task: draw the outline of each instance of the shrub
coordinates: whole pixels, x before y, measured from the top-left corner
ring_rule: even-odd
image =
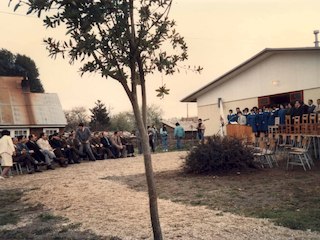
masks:
[[[189,153],[186,158],[185,164],[184,168],[186,172],[192,173],[203,174],[203,173],[207,174],[221,172],[226,172],[234,170],[240,170],[256,168],[253,155],[251,150],[242,144],[240,140],[234,138],[228,137],[221,137],[216,135],[206,139],[205,143],[195,146]]]

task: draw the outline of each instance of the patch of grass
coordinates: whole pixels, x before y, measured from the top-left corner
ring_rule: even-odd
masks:
[[[118,240],[122,240],[114,236],[105,237],[97,235],[90,231],[80,231],[79,228],[82,223],[71,223],[65,226],[65,222],[69,220],[63,217],[54,215],[50,212],[44,210],[43,206],[39,204],[32,206],[27,204],[21,200],[24,192],[20,189],[14,189],[10,190],[0,190],[0,225],[2,225],[0,232],[0,239],[9,240],[23,240],[27,239],[38,240],[48,239],[63,240],[112,240],[110,239]],[[28,223],[20,227],[19,226],[20,219],[28,219]],[[17,224],[16,228],[12,229],[13,228],[8,229],[4,228],[9,224]]]
[[[316,166],[312,171],[304,172],[303,170],[287,171],[280,169],[267,169],[256,172],[241,172],[241,174],[234,174],[213,176],[211,175],[203,176],[188,174],[178,171],[156,172],[155,177],[157,188],[159,198],[196,206],[205,206],[211,209],[246,216],[270,219],[279,225],[294,229],[320,231],[320,167]],[[146,191],[146,186],[144,173],[139,175],[116,177],[108,177],[108,180],[119,181],[138,191]]]
[[[319,209],[315,209],[297,210],[296,211],[288,209],[283,209],[281,210],[265,210],[258,213],[258,216],[264,218],[268,218],[272,219],[279,225],[293,229],[308,230],[308,229],[312,230],[316,230],[319,231],[320,229],[320,211]]]
[[[16,224],[18,222],[19,218],[20,217],[16,214],[8,212],[10,213],[1,213],[0,211],[0,226],[6,225],[9,224]]]
[[[54,220],[58,221],[56,220],[66,220],[66,218],[60,216],[56,216],[49,213],[42,213],[37,217],[41,220],[39,221],[45,222]]]
[[[35,232],[34,230],[33,234],[38,235],[46,235],[46,234],[51,232],[54,230],[50,227],[46,226],[47,227],[42,227],[35,229]]]

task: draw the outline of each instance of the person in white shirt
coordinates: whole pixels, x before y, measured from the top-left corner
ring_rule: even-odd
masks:
[[[36,142],[40,149],[40,150],[45,157],[45,162],[51,165],[52,162],[56,159],[56,155],[54,153],[52,148],[49,143],[48,139],[47,134],[43,133],[41,133],[38,140]]]
[[[13,160],[12,156],[15,155],[15,148],[12,140],[10,136],[10,132],[7,130],[3,130],[1,133],[2,136],[0,140],[0,149],[1,163],[1,167],[3,167],[2,173],[0,177],[0,180],[6,179],[4,178],[9,176],[8,175],[10,169],[13,165]]]
[[[246,117],[241,113],[243,112],[239,112],[237,113],[238,117],[238,121],[237,121],[239,125],[246,125],[247,122]]]

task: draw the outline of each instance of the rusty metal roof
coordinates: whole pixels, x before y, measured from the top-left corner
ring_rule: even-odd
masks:
[[[61,126],[66,126],[66,121],[58,95],[54,93],[31,93],[28,91],[23,91],[21,87],[21,77],[0,77],[0,125],[14,126],[18,125],[22,125]]]

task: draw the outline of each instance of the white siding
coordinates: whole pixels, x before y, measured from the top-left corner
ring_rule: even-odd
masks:
[[[260,96],[270,95],[287,92],[310,89],[319,88],[320,84],[320,54],[312,52],[292,52],[290,53],[286,53],[274,54],[239,74],[235,77],[220,85],[204,94],[197,99],[198,106],[204,106],[217,103],[218,98],[222,98],[223,102],[228,102],[251,98],[256,98]],[[278,81],[278,85],[274,85],[272,81]],[[249,108],[254,106],[248,106]]]
[[[306,90],[304,92],[304,102],[307,103],[309,99],[312,99],[314,104],[316,104],[317,99],[320,99],[320,87],[318,88]]]

